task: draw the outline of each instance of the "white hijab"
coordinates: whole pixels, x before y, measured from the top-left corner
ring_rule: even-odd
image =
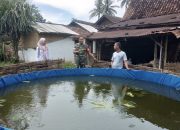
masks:
[[[46,39],[44,38],[40,38],[40,39],[37,44],[37,60],[39,61],[48,60],[48,49],[46,45]]]

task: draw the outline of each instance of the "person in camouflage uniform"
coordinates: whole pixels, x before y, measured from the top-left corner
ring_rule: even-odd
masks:
[[[94,60],[96,60],[96,58],[94,58],[95,57],[91,54],[87,44],[84,43],[84,38],[82,37],[79,38],[79,43],[76,43],[75,47],[74,48],[74,52],[73,50],[75,57],[75,62],[77,66],[77,68],[84,68],[87,62],[87,55],[88,55],[92,56]]]

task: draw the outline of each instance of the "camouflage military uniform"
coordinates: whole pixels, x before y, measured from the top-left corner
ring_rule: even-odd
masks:
[[[84,68],[87,62],[87,51],[88,47],[87,44],[83,44],[77,43],[75,46],[75,50],[78,51],[79,51],[79,52],[75,54],[75,61],[78,69],[79,68]]]

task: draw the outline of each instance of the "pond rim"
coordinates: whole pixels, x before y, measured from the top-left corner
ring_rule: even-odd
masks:
[[[174,88],[177,90],[180,90],[180,77],[170,74],[166,74],[162,73],[154,72],[139,70],[131,70],[121,69],[101,68],[86,68],[80,69],[74,68],[72,69],[59,69],[49,70],[37,71],[25,73],[16,74],[8,75],[0,77],[0,88],[9,87],[7,86],[14,85],[20,83],[21,83],[24,81],[30,81],[40,79],[55,77],[60,77],[60,76],[64,77],[73,76],[95,76],[114,77],[129,79],[134,80],[146,81],[150,82],[155,83],[169,87]]]

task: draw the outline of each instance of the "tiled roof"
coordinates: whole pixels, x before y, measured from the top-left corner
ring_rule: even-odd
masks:
[[[122,18],[114,16],[106,15],[104,15],[105,17],[113,23],[116,23],[121,21],[122,19]]]
[[[98,25],[98,23],[105,19],[107,19],[112,23],[116,23],[121,21],[122,19],[123,18],[113,16],[105,15],[104,15],[94,24],[97,25]]]
[[[154,17],[164,15],[180,13],[180,0],[131,0],[131,2],[129,6],[126,11],[124,17],[122,18],[126,20],[131,19],[138,19],[143,18]]]

